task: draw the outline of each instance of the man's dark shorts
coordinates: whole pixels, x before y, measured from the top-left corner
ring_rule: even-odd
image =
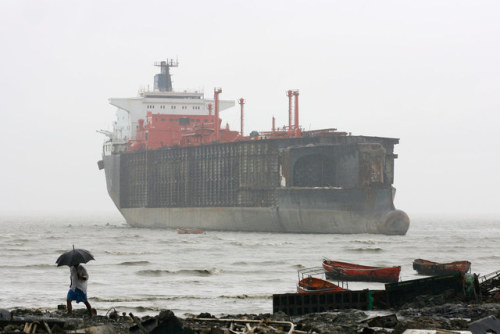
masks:
[[[87,302],[87,295],[81,290],[77,288],[76,287],[75,291],[69,289],[67,296],[67,299],[70,300],[75,300],[77,303],[82,302]]]

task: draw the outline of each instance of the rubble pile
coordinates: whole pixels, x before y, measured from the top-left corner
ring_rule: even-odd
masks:
[[[203,313],[183,318],[177,317],[171,310],[163,310],[156,316],[147,316],[140,318],[130,314],[115,312],[89,317],[86,310],[76,310],[71,317],[60,311],[50,312],[46,311],[17,309],[10,312],[11,320],[5,319],[6,311],[2,311],[0,321],[0,333],[5,334],[24,333],[28,334],[41,333],[54,334],[58,333],[77,334],[109,334],[128,333],[132,334],[189,333],[209,333],[213,334],[232,333],[351,333],[404,333],[406,329],[449,330],[467,331],[472,322],[485,318],[500,319],[500,303],[484,303],[474,304],[458,303],[446,304],[418,308],[408,307],[398,311],[387,311],[381,312],[353,310],[344,310],[333,312],[314,313],[291,317],[281,312],[270,314],[241,314],[216,317],[208,313]]]

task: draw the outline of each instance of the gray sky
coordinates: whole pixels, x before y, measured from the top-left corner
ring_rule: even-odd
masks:
[[[286,89],[300,89],[300,121],[306,129],[333,127],[357,135],[398,137],[395,184],[397,189],[396,206],[412,215],[424,213],[463,215],[500,214],[499,142],[496,132],[499,125],[500,95],[500,1],[395,1],[314,1],[222,1],[114,1],[94,0],[80,1],[2,0],[0,4],[0,101],[2,156],[0,168],[0,212],[75,211],[82,215],[98,212],[118,213],[107,194],[103,172],[96,169],[104,137],[95,132],[99,129],[109,129],[116,109],[108,104],[108,97],[134,97],[140,87],[153,86],[154,61],[178,57],[180,67],[173,70],[174,89],[205,89],[206,96],[212,96],[214,87],[223,87],[222,99],[246,98],[245,132],[270,129],[273,114],[279,126],[288,123]],[[235,108],[221,115],[235,129],[239,129],[239,110]]]

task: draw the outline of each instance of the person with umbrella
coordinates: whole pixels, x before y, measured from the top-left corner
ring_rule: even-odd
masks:
[[[91,316],[95,313],[87,299],[87,284],[89,277],[88,272],[82,264],[95,259],[89,251],[82,249],[75,249],[73,245],[73,250],[64,253],[56,260],[57,266],[68,265],[70,268],[70,281],[71,279],[70,288],[67,294],[67,310],[68,314],[72,314],[72,301],[74,300],[78,303],[83,302]]]

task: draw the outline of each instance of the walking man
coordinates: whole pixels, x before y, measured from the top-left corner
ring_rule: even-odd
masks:
[[[72,302],[74,299],[77,303],[82,302],[85,304],[90,316],[92,316],[94,311],[93,311],[87,299],[87,283],[89,276],[87,271],[84,266],[80,264],[75,265],[70,267],[70,277],[71,281],[70,288],[67,295],[67,311],[70,316],[72,313]]]

